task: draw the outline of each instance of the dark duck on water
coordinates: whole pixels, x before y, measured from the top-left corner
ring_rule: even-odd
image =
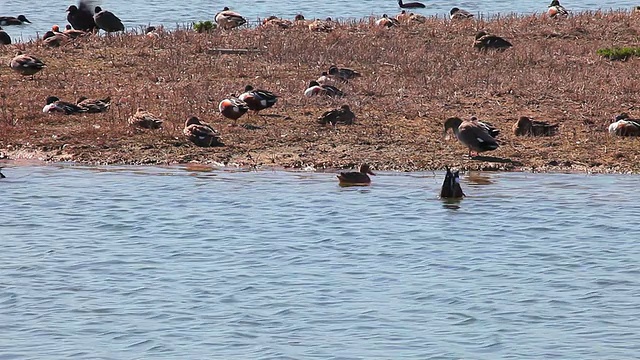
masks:
[[[415,2],[403,3],[403,0],[398,0],[398,4],[400,8],[423,8],[427,7],[422,3],[418,2]]]
[[[465,196],[460,186],[459,171],[453,172],[446,166],[446,173],[444,181],[441,190],[440,197],[443,199],[459,199]]]

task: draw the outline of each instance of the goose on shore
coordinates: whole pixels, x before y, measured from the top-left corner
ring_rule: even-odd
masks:
[[[555,17],[564,17],[568,16],[568,11],[561,5],[560,4],[559,0],[552,0],[551,4],[548,7],[547,13],[550,17],[554,18]]]
[[[18,51],[15,57],[11,60],[10,65],[11,69],[15,71],[24,76],[32,76],[42,70],[46,66],[44,62],[37,58],[33,56]]]
[[[221,11],[215,15],[214,20],[221,28],[227,30],[235,28],[243,25],[247,22],[245,18],[238,13],[230,10],[228,7],[224,7],[222,11]]]
[[[456,7],[453,7],[450,11],[450,19],[455,20],[460,20],[473,18],[474,15],[467,11]]]
[[[531,120],[530,118],[525,116],[521,116],[512,127],[513,132],[517,136],[550,136],[555,135],[558,129],[559,125],[557,124],[549,124],[548,122],[542,121]]]
[[[94,18],[93,10],[89,2],[82,0],[78,4],[78,6],[74,5],[70,5],[66,10],[67,14],[67,21],[73,28],[77,30],[81,30],[86,32],[90,32],[94,31],[97,27]]]
[[[484,122],[478,121],[477,118],[473,117],[469,120],[464,121],[457,117],[451,117],[446,120],[444,124],[444,134],[446,135],[448,129],[452,129],[457,139],[469,149],[469,157],[472,157],[472,151],[478,153],[497,149],[499,145],[495,138],[499,134],[499,130]]]
[[[4,16],[0,16],[0,26],[21,25],[25,23],[32,23],[23,15],[19,15],[18,17]]]
[[[191,116],[186,120],[183,132],[187,139],[197,146],[202,147],[225,146],[220,140],[220,134],[208,124],[205,123],[195,116]]]
[[[403,3],[403,0],[398,0],[398,4],[400,8],[423,8],[427,7],[422,3],[418,2],[415,2]]]
[[[104,10],[99,6],[95,6],[95,13],[93,17],[95,22],[96,26],[106,32],[113,32],[124,31],[125,27],[120,19],[110,11]]]
[[[453,172],[446,166],[446,172],[444,181],[441,189],[440,198],[445,199],[459,199],[465,196],[464,192],[462,190],[460,183],[459,175],[459,171]]]
[[[479,50],[487,51],[487,49],[500,50],[500,51],[505,50],[513,45],[508,41],[498,36],[489,34],[484,31],[480,31],[476,33],[474,40],[473,47]]]
[[[11,43],[11,38],[0,26],[0,45],[10,45]]]
[[[640,120],[636,120],[631,118],[627,113],[622,113],[614,118],[615,122],[609,125],[608,130],[610,134],[620,136],[640,136]]]
[[[346,172],[342,172],[336,176],[338,177],[340,186],[368,186],[371,182],[371,178],[367,175],[375,175],[371,170],[370,166],[365,163],[360,166],[359,171]]]

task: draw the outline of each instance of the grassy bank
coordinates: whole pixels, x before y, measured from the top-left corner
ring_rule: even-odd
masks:
[[[639,139],[611,137],[606,130],[615,115],[624,111],[639,118],[640,81],[636,58],[613,62],[597,54],[597,49],[638,45],[639,34],[638,15],[615,13],[581,13],[560,21],[539,16],[498,17],[483,21],[454,21],[432,18],[423,23],[382,30],[367,20],[342,24],[330,33],[314,33],[305,28],[263,28],[203,33],[179,30],[163,34],[157,39],[134,34],[83,38],[53,49],[39,41],[0,48],[0,55],[7,64],[17,47],[43,60],[48,66],[32,80],[21,77],[5,66],[0,72],[0,151],[10,157],[40,156],[46,160],[69,160],[88,163],[155,164],[190,162],[214,162],[291,167],[347,167],[367,161],[376,169],[440,169],[446,165],[475,169],[564,169],[600,172],[640,172]],[[444,140],[442,122],[451,115],[466,118],[474,115],[501,128],[501,147],[487,155],[497,158],[490,162],[466,159],[467,150],[454,139]],[[260,131],[234,127],[217,112],[218,102],[231,93],[239,94],[246,84],[273,91],[282,97],[275,107],[263,112],[280,117],[244,117],[239,120],[265,126]],[[333,63],[358,69],[364,76],[340,87],[348,94],[344,99],[305,98],[302,94],[307,84]],[[41,113],[47,95],[73,100],[80,96],[113,98],[113,105],[108,113],[68,116]],[[183,138],[182,127],[188,115],[196,115],[220,131],[226,147],[197,148]],[[514,137],[510,128],[520,115],[561,124],[558,136],[543,138]],[[515,46],[502,53],[480,53],[470,47],[477,29],[483,29],[506,38]],[[348,103],[357,116],[356,124],[333,129],[316,124],[315,119],[326,110]],[[165,119],[163,131],[134,130],[127,125],[127,119],[139,106]],[[260,50],[243,54],[218,54],[213,48],[244,48]]]

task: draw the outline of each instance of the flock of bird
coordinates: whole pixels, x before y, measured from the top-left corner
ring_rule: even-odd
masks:
[[[42,37],[50,46],[58,46],[67,39],[102,30],[109,33],[126,30],[118,16],[98,6],[92,7],[84,0],[70,6],[66,9],[68,24],[63,32],[56,25]],[[479,153],[495,150],[500,146],[496,138],[501,132],[490,124],[472,117],[466,121],[452,116],[444,121],[444,133],[451,129],[459,142],[467,147],[472,159],[472,152]],[[235,122],[250,110],[256,114],[275,105],[279,97],[272,92],[247,85],[239,96],[233,95],[220,101],[218,108],[221,115]],[[302,94],[307,97],[322,96],[340,98],[346,95],[337,86],[363,76],[357,71],[349,68],[332,65],[310,84]],[[81,96],[75,103],[64,101],[54,96],[49,96],[43,109],[44,113],[61,113],[67,115],[78,113],[98,113],[108,111],[111,99],[89,99]],[[200,147],[223,146],[219,132],[196,117],[191,115],[185,122],[183,133],[188,140]],[[513,133],[518,136],[552,136],[558,131],[558,125],[521,116],[513,126]],[[271,16],[263,21],[263,25],[285,28],[302,24],[313,31],[332,31],[331,19],[308,21],[300,14],[291,21]],[[21,75],[32,76],[46,67],[44,62],[31,55],[18,52],[8,65]],[[478,30],[474,38],[473,47],[482,51],[504,51],[513,46],[507,39]],[[317,119],[318,123],[326,125],[353,124],[356,117],[346,103],[339,108],[326,111]],[[640,136],[640,121],[631,119],[627,113],[617,116],[608,129],[611,134],[622,136]],[[341,185],[368,185],[372,182],[368,175],[374,175],[369,165],[363,164],[358,171],[339,173],[338,178]],[[247,24],[247,20],[240,14],[225,7],[213,17],[218,27],[228,30]],[[129,125],[149,129],[158,129],[162,127],[163,120],[143,109],[139,109],[128,120]],[[377,26],[392,27],[404,22],[424,22],[424,16],[402,11],[394,19],[386,15],[374,22]],[[458,172],[453,173],[448,169],[440,196],[458,198],[464,195],[460,188]],[[557,0],[553,0],[546,11],[550,17],[566,17],[569,13]],[[23,14],[17,17],[0,17],[0,26],[21,25],[31,23]],[[474,15],[465,10],[455,7],[450,10],[450,19],[455,20],[473,19]],[[401,8],[424,8],[424,4],[416,2],[407,3],[397,0]],[[12,39],[0,28],[0,44],[10,44]],[[259,127],[244,123],[244,127],[250,126],[254,129]],[[152,32],[156,29],[151,27],[148,31]]]

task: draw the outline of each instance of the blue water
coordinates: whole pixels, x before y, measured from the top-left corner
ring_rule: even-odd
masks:
[[[149,25],[164,24],[169,29],[205,20],[212,20],[214,15],[226,5],[239,12],[252,22],[273,15],[292,18],[300,12],[308,18],[360,18],[373,15],[380,16],[384,13],[395,14],[401,10],[395,0],[359,0],[355,1],[335,0],[310,1],[282,0],[268,0],[223,2],[204,0],[193,0],[186,2],[170,0],[111,0],[95,2],[105,9],[113,12],[120,17],[129,30]],[[0,4],[0,16],[16,16],[23,13],[33,24],[22,26],[9,26],[5,28],[11,37],[18,40],[28,40],[49,30],[55,23],[62,27],[66,24],[66,8],[77,1],[69,0],[32,1],[2,0]],[[515,1],[511,0],[479,0],[441,1],[421,0],[427,7],[423,9],[410,9],[414,12],[429,15],[447,16],[451,8],[455,6],[479,15],[519,13],[538,13],[545,12],[550,1],[530,0]],[[577,1],[560,1],[568,9],[573,11],[621,9],[630,10],[633,6],[638,5],[638,1],[620,0],[597,0]]]
[[[186,168],[86,167],[62,165],[8,167],[2,171],[8,177],[0,181],[0,359],[573,359],[634,359],[640,352],[640,230],[635,224],[640,205],[632,196],[638,176],[563,174],[496,173],[463,174],[462,185],[468,197],[456,204],[437,199],[443,173],[379,173],[369,188],[340,188],[333,173],[228,170],[194,171]]]

